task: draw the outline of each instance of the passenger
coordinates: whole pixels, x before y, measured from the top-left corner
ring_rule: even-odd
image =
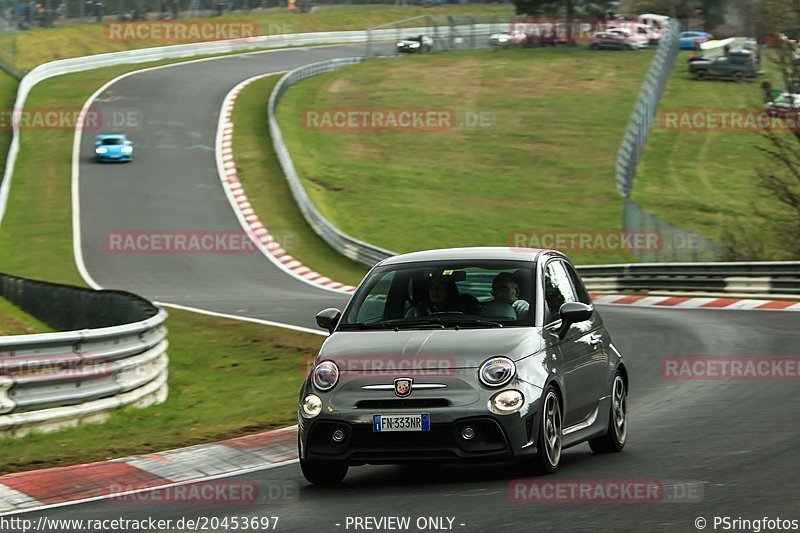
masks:
[[[530,306],[529,302],[519,299],[520,290],[518,281],[512,273],[508,272],[502,272],[494,278],[492,285],[492,293],[495,299],[483,305],[481,311],[481,315],[492,318],[516,320],[524,318],[527,314]]]
[[[407,311],[406,318],[412,318],[445,312],[460,312],[459,305],[458,290],[454,282],[440,275],[435,275],[429,279],[428,293],[426,300],[420,302]]]

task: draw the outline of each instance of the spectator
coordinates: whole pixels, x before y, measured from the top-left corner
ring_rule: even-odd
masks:
[[[761,88],[763,93],[764,103],[769,103],[774,100],[773,95],[772,86],[769,81],[762,81]]]
[[[84,5],[84,12],[83,14],[87,22],[90,22],[94,13],[94,4],[93,0],[85,0]]]
[[[99,0],[97,0],[94,5],[94,13],[96,20],[96,22],[101,23],[103,22],[104,4]]]
[[[519,299],[520,291],[520,286],[514,274],[507,272],[502,272],[494,278],[492,285],[492,293],[495,299],[486,303],[481,310],[481,315],[496,318],[504,318],[514,320],[520,319],[526,316],[529,309],[530,305],[526,300]]]
[[[62,1],[58,6],[55,11],[56,19],[60,21],[63,21],[66,17],[66,4]]]

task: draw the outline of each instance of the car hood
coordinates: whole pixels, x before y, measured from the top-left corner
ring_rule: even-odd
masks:
[[[405,369],[476,368],[490,356],[503,355],[515,361],[540,351],[544,348],[540,329],[531,327],[514,327],[516,328],[421,330],[336,332],[324,342],[316,361],[333,360],[342,372],[353,371],[363,372]]]

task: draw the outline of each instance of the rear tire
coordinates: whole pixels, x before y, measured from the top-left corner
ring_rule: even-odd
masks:
[[[307,481],[313,484],[325,486],[337,485],[341,483],[347,474],[349,466],[347,464],[322,462],[310,462],[300,458],[300,464],[302,472]]]
[[[708,76],[708,71],[706,70],[697,70],[695,73],[695,79],[699,81],[703,81],[707,80]]]
[[[734,72],[733,77],[734,81],[738,83],[742,83],[745,81],[745,77],[744,73],[740,72]]]
[[[618,371],[612,385],[611,406],[609,414],[609,424],[607,432],[601,437],[596,438],[589,441],[590,448],[596,453],[614,453],[622,450],[627,440],[627,392],[624,381]]]

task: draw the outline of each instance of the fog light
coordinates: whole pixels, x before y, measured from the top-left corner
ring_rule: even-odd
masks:
[[[464,426],[462,429],[461,433],[461,437],[466,440],[470,440],[474,438],[475,434],[475,430],[470,426]]]
[[[340,429],[337,429],[333,431],[332,436],[331,436],[333,441],[339,443],[343,441],[345,437],[345,435],[344,431]]]
[[[308,394],[304,399],[301,407],[304,415],[308,418],[313,418],[319,415],[322,409],[322,400],[318,396],[313,394]]]
[[[524,396],[520,391],[514,390],[506,390],[493,395],[489,402],[489,409],[498,414],[511,414],[520,410],[524,404]]]

